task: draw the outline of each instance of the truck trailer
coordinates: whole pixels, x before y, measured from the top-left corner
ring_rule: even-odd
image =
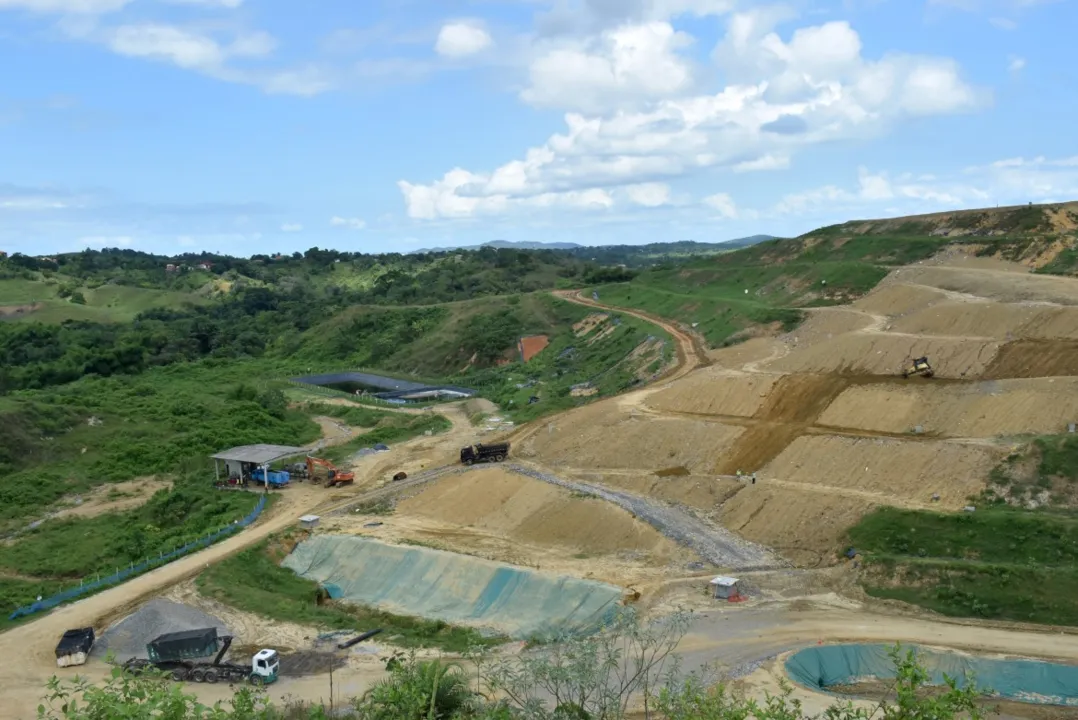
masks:
[[[476,462],[500,462],[504,460],[508,457],[510,447],[510,443],[502,443],[486,445],[480,443],[474,446],[469,446],[461,449],[460,454],[460,462],[466,465],[471,465]]]
[[[58,667],[66,667],[85,664],[95,642],[95,633],[92,627],[72,629],[65,631],[55,650]]]
[[[131,658],[123,665],[126,670],[137,673],[153,669],[165,673],[173,680],[179,682],[189,681],[210,683],[223,682],[248,682],[254,685],[266,685],[276,681],[279,668],[279,657],[276,651],[269,649],[258,650],[248,665],[221,662],[233,640],[232,636],[218,636],[215,627],[163,634],[146,645],[148,659]],[[200,660],[217,652],[212,661]]]

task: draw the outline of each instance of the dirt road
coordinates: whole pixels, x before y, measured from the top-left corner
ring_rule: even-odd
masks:
[[[682,377],[698,367],[706,367],[712,363],[702,342],[670,321],[642,311],[608,305],[583,297],[579,291],[569,290],[553,291],[555,296],[572,303],[606,311],[632,316],[658,326],[673,337],[677,345],[679,363],[667,375],[657,380],[670,381]]]

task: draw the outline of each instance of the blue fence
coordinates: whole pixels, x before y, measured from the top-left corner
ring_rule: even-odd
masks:
[[[261,515],[266,503],[266,497],[262,495],[253,510],[243,519],[167,553],[145,560],[106,577],[87,582],[17,609],[9,616],[9,620],[13,620],[55,607],[70,600],[122,582],[129,578],[165,564],[199,549],[203,548],[232,533],[253,523]]]

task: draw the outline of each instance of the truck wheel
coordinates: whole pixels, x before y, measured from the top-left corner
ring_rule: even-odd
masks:
[[[204,681],[211,684],[216,683],[218,679],[216,671],[211,669],[206,671],[204,675]]]
[[[177,682],[183,682],[186,678],[186,671],[181,668],[177,668],[172,671],[171,674],[172,679]]]
[[[469,459],[470,460],[467,460],[463,463],[467,466],[472,466],[474,461]]]
[[[204,681],[204,673],[201,669],[197,669],[191,672],[191,678],[194,682],[198,682],[200,683]]]
[[[504,460],[504,456],[500,454],[494,456],[493,460],[495,461],[493,462],[501,462]]]
[[[264,683],[263,678],[260,676],[252,674],[249,678],[249,682],[252,686],[261,687]]]

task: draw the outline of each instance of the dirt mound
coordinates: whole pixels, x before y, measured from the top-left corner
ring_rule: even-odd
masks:
[[[1065,305],[1078,304],[1078,284],[1072,279],[1063,277],[972,268],[925,264],[907,267],[900,270],[902,281],[920,284],[998,301],[1014,303],[1031,301],[1059,303]]]
[[[162,599],[155,599],[148,602],[132,614],[110,627],[98,640],[95,647],[95,653],[113,652],[119,661],[132,657],[146,658],[145,645],[161,634],[205,628],[216,628],[219,635],[232,635],[231,631],[217,618],[192,607]]]
[[[923,433],[945,437],[990,437],[1034,433],[1053,433],[1062,431],[1068,423],[1078,420],[1078,377],[1030,380],[1007,380],[957,384],[920,383],[903,388],[891,384],[851,387],[840,395],[818,419],[820,425],[907,434],[919,426]]]
[[[756,485],[746,487],[723,505],[720,516],[722,524],[745,538],[774,548],[781,554],[799,565],[810,567],[829,564],[837,551],[841,550],[846,531],[864,515],[880,503],[864,498],[820,493],[772,485],[759,481]]]
[[[708,472],[715,457],[723,453],[743,430],[714,422],[684,418],[658,418],[619,412],[611,405],[599,403],[557,418],[541,428],[523,445],[524,454],[535,453],[544,463],[572,468],[624,468],[652,472],[674,466],[683,466],[691,472]]]
[[[1005,304],[985,302],[947,302],[937,304],[897,320],[893,324],[890,329],[897,332],[918,334],[973,337],[986,336],[1000,339],[1027,338],[1078,338],[1078,307],[1057,307],[1029,304]]]
[[[983,490],[989,472],[1002,458],[1004,451],[989,445],[968,445],[938,441],[908,441],[883,438],[856,438],[832,436],[804,436],[797,439],[760,472],[764,484],[771,478],[807,486],[818,486],[829,492],[836,491],[898,505],[928,505],[934,492],[940,495],[938,507],[952,509],[968,505],[968,497]]]
[[[805,348],[796,348],[787,355],[764,365],[765,369],[788,372],[886,376],[897,376],[906,362],[914,357],[929,356],[937,376],[946,378],[979,377],[994,356],[1000,344],[995,341],[973,340],[954,338],[925,337],[879,333],[838,335],[832,341]]]
[[[347,663],[347,659],[343,656],[332,652],[312,651],[301,651],[280,655],[279,671],[282,676],[289,677],[300,677],[323,674],[344,667]]]
[[[771,391],[778,377],[763,375],[732,375],[722,368],[712,367],[694,373],[665,389],[650,395],[647,400],[647,404],[661,411],[749,417],[755,414]]]
[[[987,379],[1024,378],[1078,376],[1078,340],[1038,340],[1028,339],[1009,343],[1003,346],[992,362],[983,372],[981,377]]]
[[[614,554],[626,552],[642,552],[665,558],[674,558],[680,551],[676,544],[614,505],[595,498],[579,497],[558,487],[499,469],[485,469],[443,479],[414,497],[403,501],[397,507],[397,514],[413,517],[422,517],[504,535],[523,543],[561,546],[591,554]]]
[[[947,298],[946,293],[929,287],[905,284],[898,279],[904,275],[901,269],[893,273],[871,293],[853,303],[854,307],[870,312],[895,317],[915,312]]]
[[[838,396],[852,383],[855,379],[834,375],[795,374],[783,376],[775,382],[765,402],[753,416],[760,422],[746,430],[737,440],[733,448],[715,464],[712,473],[726,475],[742,472],[751,473],[764,466],[774,459],[792,442],[806,431]]]

